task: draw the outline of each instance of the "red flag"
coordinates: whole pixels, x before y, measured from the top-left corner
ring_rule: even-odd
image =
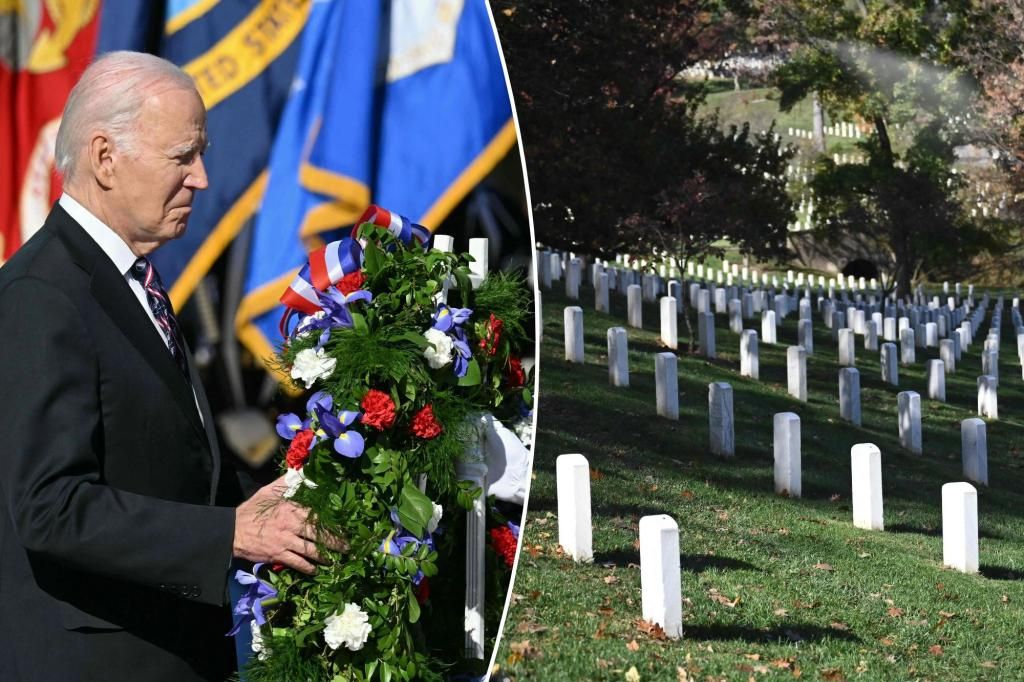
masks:
[[[58,0],[25,0],[21,2],[0,4],[0,23],[14,28],[13,34],[6,31],[0,43],[0,265],[5,261],[42,223],[61,190],[59,178],[53,173],[55,137],[67,95],[92,58],[95,46],[100,0],[65,2]]]

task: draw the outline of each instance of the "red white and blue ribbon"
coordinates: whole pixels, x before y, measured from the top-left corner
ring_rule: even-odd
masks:
[[[398,240],[407,245],[418,244],[425,249],[430,247],[431,232],[423,226],[412,222],[407,218],[375,205],[370,205],[353,228],[352,236],[328,244],[310,253],[308,262],[304,265],[280,298],[286,309],[280,324],[281,336],[287,336],[288,321],[296,312],[312,315],[323,309],[320,294],[339,282],[347,275],[360,270],[363,258],[363,248],[355,238],[360,225],[368,223],[387,230]]]

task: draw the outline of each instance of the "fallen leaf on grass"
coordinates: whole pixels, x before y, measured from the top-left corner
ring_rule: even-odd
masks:
[[[849,626],[844,623],[834,621],[830,623],[830,628],[840,631],[845,631],[849,629]]]
[[[633,624],[639,632],[648,636],[656,640],[666,640],[667,636],[662,626],[656,623],[642,619],[636,619]]]
[[[1002,603],[1009,603],[1010,600],[1009,599],[1008,595],[1002,595],[1000,599]]]
[[[879,642],[884,646],[891,646],[894,644],[894,640],[888,637],[884,637],[879,640]]]
[[[691,678],[685,669],[681,667],[677,667],[677,682],[689,682],[694,678]]]
[[[600,480],[604,478],[604,473],[599,470],[595,468],[590,468],[590,478],[595,481]]]
[[[520,633],[541,633],[546,631],[548,627],[536,623],[528,622],[520,622],[516,628],[516,631]]]
[[[832,565],[826,563],[820,562],[816,564],[815,563],[814,568],[825,571],[830,571],[834,570]]]
[[[845,682],[846,678],[840,669],[836,668],[827,668],[820,671],[821,679],[831,682]]]
[[[605,636],[605,631],[609,623],[609,620],[602,620],[599,624],[597,629],[593,636],[593,639],[603,639]]]
[[[632,666],[625,674],[625,678],[626,682],[640,682],[640,676],[635,666]]]
[[[785,669],[790,669],[792,665],[792,661],[788,659],[780,659],[782,658],[771,661],[770,665],[780,670]]]
[[[604,583],[609,585],[614,584],[618,582],[618,578],[614,575],[608,575],[603,578]]]
[[[511,654],[508,657],[508,663],[512,665],[522,660],[528,660],[536,658],[540,658],[542,654],[536,647],[532,646],[529,640],[524,640],[517,642],[511,642],[509,646]]]
[[[717,589],[711,588],[709,591],[709,596],[712,601],[723,605],[729,608],[734,608],[740,601],[740,596],[738,595],[732,600],[725,596],[720,594]]]
[[[841,495],[839,494],[834,494],[829,497],[831,502],[835,502],[841,499]]]
[[[784,608],[779,608],[774,610],[774,612],[773,612],[775,616],[784,617],[788,615],[788,610]]]
[[[793,602],[794,608],[801,609],[811,609],[815,608],[819,606],[819,602],[815,602],[805,603],[798,599]]]
[[[986,668],[996,668],[998,664],[994,661],[988,660],[990,661],[985,661],[981,663],[981,667]]]
[[[936,645],[929,646],[929,653],[935,656],[943,656],[943,649],[941,645]]]
[[[640,647],[638,642],[635,639],[626,644],[627,649],[634,652],[639,650]]]
[[[681,494],[682,497],[687,500],[692,500],[694,497],[694,493],[689,490],[683,490]],[[685,674],[685,671],[682,672]],[[682,670],[681,668],[678,670]]]
[[[748,654],[744,654],[744,657],[750,660],[756,661],[760,661],[761,655],[758,653],[752,653]]]
[[[899,617],[903,615],[903,609],[894,606],[887,609],[887,613],[889,617],[895,618]]]

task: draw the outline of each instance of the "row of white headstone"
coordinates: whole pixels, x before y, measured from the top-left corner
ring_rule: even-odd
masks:
[[[682,637],[682,591],[678,524],[671,516],[661,514],[642,517],[639,522],[642,618],[660,625],[669,638]],[[583,454],[563,454],[556,459],[556,485],[559,543],[563,551],[576,562],[588,563],[593,561],[593,537],[589,462]],[[941,487],[941,500],[943,531],[943,565],[965,573],[978,573],[979,564],[977,490],[968,482],[950,482]],[[855,527],[867,530],[884,530],[880,450],[873,443],[856,444],[851,448],[852,518]],[[796,415],[789,416],[776,414],[776,423],[791,422]],[[776,451],[779,447],[779,432],[777,428]],[[776,480],[780,461],[776,459]],[[799,426],[794,437],[799,440]],[[786,438],[794,438],[790,430]]]

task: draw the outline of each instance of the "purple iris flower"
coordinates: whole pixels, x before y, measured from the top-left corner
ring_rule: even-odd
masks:
[[[325,391],[318,391],[309,398],[306,405],[307,414],[313,414],[318,405],[322,410],[331,410],[333,406],[333,400],[330,394]]]
[[[520,526],[510,521],[506,523],[514,537],[518,540],[520,536]]]
[[[240,598],[235,607],[234,614],[243,617],[226,635],[233,636],[239,632],[242,626],[253,620],[259,625],[263,626],[266,622],[263,610],[263,601],[278,596],[278,591],[258,578],[256,574],[264,564],[258,563],[254,565],[252,574],[240,570],[236,571],[235,580],[241,584],[249,586],[248,592]]]
[[[362,453],[366,444],[363,437],[359,432],[346,430],[361,413],[356,411],[341,411],[336,417],[330,410],[318,405],[315,410],[321,428],[327,436],[334,439],[334,448],[337,453],[348,458],[358,458]]]
[[[293,413],[287,413],[278,416],[276,424],[276,431],[281,438],[291,441],[297,433],[305,428],[308,428],[308,423],[304,422],[298,416]]]
[[[363,301],[370,302],[373,298],[371,292],[362,289],[354,291],[348,294],[343,294],[338,290],[331,288],[321,299],[322,307],[326,314],[322,322],[327,322],[327,327],[342,327],[349,328],[353,326],[353,321],[348,307],[352,302]]]
[[[452,308],[444,304],[440,304],[432,316],[433,322],[432,328],[437,329],[446,333],[450,332],[454,326],[459,326],[466,322],[472,314],[472,309],[466,308]]]
[[[456,376],[460,378],[464,377],[468,370],[469,364],[472,354],[471,350],[466,339],[465,331],[460,328],[456,328],[454,334],[451,335],[453,342],[453,369]]]

